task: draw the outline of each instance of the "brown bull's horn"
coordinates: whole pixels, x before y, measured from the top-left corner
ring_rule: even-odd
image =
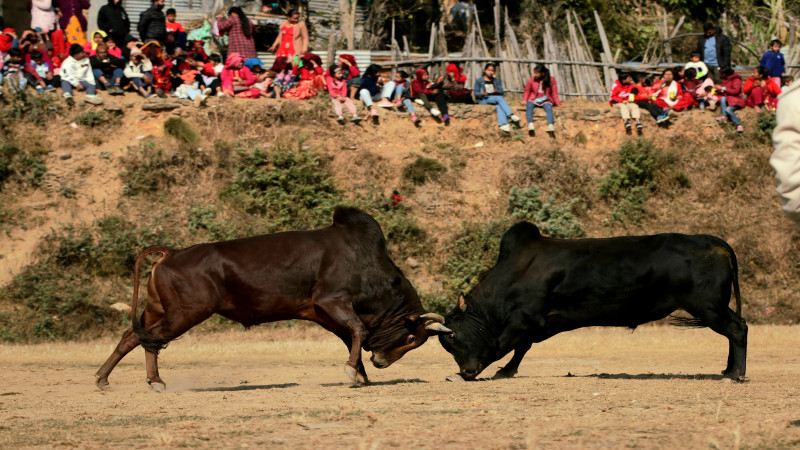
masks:
[[[425,329],[441,333],[452,333],[452,330],[451,330],[440,323],[433,321],[432,321],[427,324],[426,323]]]
[[[444,325],[445,321],[444,317],[438,314],[434,313],[426,313],[422,315],[421,314],[420,319],[427,319],[435,321],[440,323]]]

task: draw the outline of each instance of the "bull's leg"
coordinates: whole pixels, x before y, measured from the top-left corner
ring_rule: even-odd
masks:
[[[350,380],[355,384],[362,382],[366,382],[365,372],[361,357],[361,350],[368,333],[363,324],[356,314],[349,302],[339,299],[318,299],[314,307],[316,315],[332,329],[342,329],[347,330],[343,333],[348,333],[350,338],[350,357],[345,366],[345,372]],[[359,376],[360,371],[365,380],[359,380]]]
[[[531,341],[530,342],[522,343],[514,349],[514,354],[511,360],[492,377],[492,379],[501,379],[510,378],[517,374],[519,366],[524,356],[532,345]]]
[[[364,366],[363,361],[360,361],[357,370],[357,384],[368,384],[369,382]],[[341,330],[335,333],[343,340],[349,351],[352,352],[352,339],[349,331],[345,330]]]
[[[157,360],[158,355],[150,351],[146,351],[146,361],[147,383],[157,392],[162,392],[167,388],[164,382],[159,376]]]
[[[700,311],[696,312],[690,311],[691,314],[700,319],[714,331],[728,338],[729,340],[729,352],[726,369],[722,372],[725,377],[737,380],[743,378],[746,372],[746,362],[747,340],[748,328],[745,321],[733,311],[730,308],[726,307],[722,310],[717,311],[713,310]]]
[[[123,335],[115,349],[106,361],[97,372],[95,375],[96,380],[96,384],[101,390],[105,390],[109,389],[108,376],[123,357],[126,355],[137,346],[139,345],[139,341],[132,329],[128,329]]]

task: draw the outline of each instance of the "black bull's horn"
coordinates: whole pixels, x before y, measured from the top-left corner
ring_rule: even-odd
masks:
[[[440,315],[433,313],[426,313],[420,316],[421,319],[427,319],[428,321],[425,326],[425,330],[433,331],[439,333],[451,333],[453,331],[443,325],[445,319]]]

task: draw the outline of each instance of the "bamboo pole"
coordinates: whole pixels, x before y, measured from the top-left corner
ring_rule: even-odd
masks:
[[[611,52],[607,37],[601,20],[596,10],[594,10],[594,15],[597,23],[598,31],[603,47],[603,52],[601,56],[605,55],[607,65],[604,68],[606,83],[606,89],[610,91],[614,82],[617,78],[616,72],[613,67],[613,61],[611,61]]]

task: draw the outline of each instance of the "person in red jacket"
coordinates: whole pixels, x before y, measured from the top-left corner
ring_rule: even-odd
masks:
[[[323,76],[322,62],[319,56],[311,52],[304,52],[300,60],[301,64],[294,68],[294,74],[299,77],[299,81],[296,87],[289,90],[283,94],[283,98],[295,98],[301,100],[309,99],[316,96],[319,91],[326,88],[327,82]]]
[[[609,104],[619,108],[626,129],[631,129],[630,119],[633,118],[635,120],[637,129],[644,128],[640,121],[641,113],[639,107],[635,101],[635,95],[630,92],[633,86],[633,78],[631,73],[622,73],[612,89]]]
[[[657,100],[654,102],[661,108],[668,108],[675,111],[679,111],[690,108],[696,102],[692,96],[684,94],[681,84],[675,78],[675,74],[673,69],[666,69],[662,74],[660,89]]]
[[[344,104],[353,116],[350,121],[356,124],[361,121],[353,101],[348,95],[348,89],[347,82],[343,76],[343,71],[341,67],[335,64],[330,66],[329,71],[330,76],[327,79],[327,88],[332,100],[337,117],[337,121],[341,124],[345,124],[345,117],[342,115],[343,111],[342,104]]]
[[[777,105],[777,97],[781,94],[781,89],[773,80],[769,75],[769,71],[766,67],[760,66],[753,69],[753,75],[748,78],[744,84],[743,91],[746,96],[745,106],[754,107],[758,112],[763,105],[773,110]]]
[[[412,81],[411,86],[415,102],[424,106],[430,113],[433,117],[437,118],[441,115],[443,121],[447,122],[449,118],[447,101],[447,97],[444,91],[441,87],[444,77],[440,77],[436,82],[431,82],[429,73],[424,69],[417,69],[415,72],[415,79]],[[434,108],[430,101],[432,97],[437,106]]]
[[[634,97],[634,102],[642,109],[647,110],[659,125],[669,120],[669,108],[664,109],[654,103],[653,97],[658,95],[659,89],[654,86],[655,84],[653,79],[645,76],[639,76],[635,85],[631,87],[631,93]]]
[[[527,127],[529,132],[534,131],[533,114],[535,107],[540,107],[544,109],[546,113],[548,123],[547,128],[548,133],[555,132],[554,123],[553,106],[561,106],[560,100],[558,94],[556,79],[550,75],[549,70],[542,64],[535,66],[533,74],[526,83],[523,96],[522,103],[526,108],[526,113],[528,125]]]
[[[734,72],[733,68],[724,68],[721,73],[721,85],[717,86],[717,91],[720,95],[720,104],[722,115],[716,118],[719,122],[726,122],[729,118],[737,126],[736,130],[740,133],[744,131],[743,127],[735,111],[745,106],[745,101],[742,95],[742,81],[740,76]]]

